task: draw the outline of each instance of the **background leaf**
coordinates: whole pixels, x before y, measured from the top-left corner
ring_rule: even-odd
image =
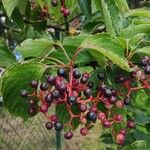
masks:
[[[26,120],[30,117],[29,116],[27,112],[28,108],[28,104],[27,99],[21,98],[20,95],[20,91],[23,89],[27,89],[30,93],[31,89],[31,86],[30,88],[29,84],[33,79],[35,80],[37,79],[38,81],[41,77],[46,68],[45,67],[44,65],[36,63],[28,63],[26,64],[17,64],[11,67],[6,70],[3,76],[2,87],[2,94],[5,108],[11,113],[16,116],[19,116]]]

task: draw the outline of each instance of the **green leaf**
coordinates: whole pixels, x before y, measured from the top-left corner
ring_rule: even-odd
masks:
[[[149,150],[150,145],[150,141],[147,141],[143,140],[141,141],[136,141],[130,145],[127,146],[122,149],[125,150],[141,150],[141,149],[145,150]]]
[[[121,36],[127,38],[127,39],[132,37],[137,34],[142,33],[146,33],[150,32],[150,25],[148,24],[140,24],[142,25],[131,26],[122,30],[121,32]]]
[[[101,8],[103,15],[104,20],[106,28],[108,32],[109,33],[114,36],[119,35],[120,33],[120,31],[122,27],[122,20],[121,18],[119,9],[116,4],[115,0],[101,0]]]
[[[44,39],[34,39],[36,40],[30,39],[28,39],[24,41],[18,46],[16,48],[17,51],[21,52],[21,53],[23,56],[23,58],[34,57],[41,57],[48,53],[52,51],[51,49],[54,43],[52,40]]]
[[[148,47],[144,47],[136,50],[134,53],[135,55],[136,53],[141,54],[150,55],[150,46],[146,46]]]
[[[26,14],[25,13],[28,1],[29,0],[19,0],[17,4],[17,7],[22,15]]]
[[[90,19],[91,15],[91,11],[92,13],[91,8],[91,0],[78,0],[80,7],[83,13],[87,18],[88,19]]]
[[[27,99],[23,98],[20,97],[20,92],[22,89],[26,89],[30,92],[31,92],[31,88],[29,85],[30,81],[34,79],[35,80],[40,80],[41,77],[46,68],[43,64],[35,63],[27,63],[23,64],[17,64],[10,67],[6,70],[3,76],[2,87],[2,92],[4,103],[4,107],[11,113],[16,116],[20,116],[21,117],[25,120],[27,120],[29,117],[28,112],[27,114],[28,108],[28,104]]]
[[[3,5],[5,10],[8,17],[10,18],[12,13],[14,9],[17,5],[19,0],[2,0]]]
[[[141,8],[139,9],[140,8],[136,9],[130,10],[130,16],[133,17],[139,17],[144,18],[142,17],[150,18],[150,11],[142,8],[141,10]]]
[[[91,50],[96,51],[101,55],[99,56],[103,55],[109,59],[115,64],[121,68],[125,70],[130,71],[130,69],[128,65],[128,63],[124,56],[124,50],[121,44],[118,40],[111,37],[110,35],[106,34],[96,34],[98,35],[94,35],[89,37],[84,41],[83,42],[83,43],[78,47],[82,49],[79,51],[82,51],[84,49],[93,49]]]
[[[142,124],[145,124],[150,123],[150,116],[144,115],[143,113],[140,113],[136,114],[134,118],[135,122]]]
[[[125,13],[129,11],[129,8],[127,3],[126,0],[115,0],[115,2],[119,9],[122,13]]]
[[[4,40],[0,38],[0,66],[5,67],[9,67],[7,66],[11,65],[16,62],[15,56],[14,56],[8,48]]]

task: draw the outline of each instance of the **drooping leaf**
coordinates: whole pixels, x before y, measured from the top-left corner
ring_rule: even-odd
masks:
[[[115,0],[115,2],[119,9],[122,13],[125,13],[129,11],[129,8],[127,3],[126,0]]]
[[[143,140],[141,141],[136,141],[130,145],[127,146],[122,149],[125,150],[139,150],[144,149],[145,150],[149,150],[150,145],[150,141],[147,141]]]
[[[36,40],[30,39],[28,39],[24,41],[18,46],[16,48],[17,51],[21,52],[21,53],[23,57],[23,58],[34,57],[41,57],[50,52],[51,52],[51,49],[54,43],[52,40],[44,39],[34,39]]]
[[[7,46],[4,40],[0,38],[0,66],[5,67],[9,67],[7,66],[11,65],[16,62],[15,56],[14,56]]]
[[[19,116],[26,120],[29,118],[28,111],[28,104],[27,99],[23,98],[20,97],[20,91],[23,89],[27,89],[30,93],[31,91],[33,92],[30,87],[29,84],[31,81],[32,80],[40,80],[41,77],[46,68],[43,64],[35,63],[27,63],[23,64],[17,64],[10,67],[6,70],[3,76],[2,87],[2,92],[4,103],[5,108],[11,113],[16,116]]]
[[[121,32],[121,36],[126,38],[130,38],[137,34],[142,33],[146,33],[150,32],[150,25],[148,24],[140,24],[142,25],[131,26],[122,30]]]
[[[8,17],[10,18],[12,13],[14,9],[17,5],[19,0],[2,0],[3,5],[5,10]]]
[[[17,4],[17,7],[22,15],[26,14],[25,13],[28,1],[29,0],[19,0]]]
[[[135,55],[136,53],[141,54],[150,55],[150,46],[146,46],[148,47],[144,47],[136,50],[134,53]]]
[[[142,17],[150,18],[150,11],[145,9],[140,9],[142,8],[138,9],[140,8],[136,9],[130,10],[130,13],[129,13],[131,17],[141,17],[144,18]]]
[[[95,51],[96,51],[101,55],[103,55],[113,62],[115,64],[121,68],[128,71],[130,70],[128,65],[127,61],[124,56],[124,50],[120,42],[117,40],[111,37],[110,35],[106,34],[99,34],[91,36],[84,41],[83,42],[79,47],[81,50],[79,51],[82,51],[84,49],[89,49]]]

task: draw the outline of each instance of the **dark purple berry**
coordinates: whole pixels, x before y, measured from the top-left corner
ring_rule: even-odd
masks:
[[[55,89],[56,90],[53,90],[51,94],[53,99],[57,99],[61,96],[59,91]]]
[[[128,121],[127,123],[127,127],[131,129],[134,128],[135,128],[135,122],[131,120],[132,121]]]
[[[64,83],[60,84],[62,85],[57,86],[57,91],[58,89],[60,93],[64,93],[67,89],[66,84]]]
[[[22,97],[27,97],[28,95],[28,91],[24,89],[25,90],[21,90],[20,95]]]
[[[117,90],[113,89],[112,90],[111,89],[112,93],[113,96],[117,96]]]
[[[68,104],[72,105],[75,104],[76,104],[77,98],[74,96],[69,96],[67,99]]]
[[[99,80],[104,80],[105,76],[103,72],[99,72],[97,76]]]
[[[30,87],[37,88],[38,86],[38,81],[34,80],[32,80],[30,84],[32,86]]]
[[[142,58],[141,61],[141,65],[143,66],[147,66],[149,62],[150,58],[147,56],[146,56]]]
[[[88,82],[87,84],[88,88],[93,88],[94,87],[94,83],[92,82]]]
[[[46,113],[48,110],[48,105],[46,104],[44,104],[40,106],[40,110],[42,113]]]
[[[86,116],[87,120],[94,122],[95,122],[97,118],[97,114],[95,112],[91,111],[89,111]]]
[[[64,134],[64,138],[68,140],[69,140],[73,137],[73,133],[71,132],[67,132]]]
[[[57,123],[54,123],[54,127],[56,131],[61,131],[63,128],[63,124],[59,122],[55,122]]]
[[[75,79],[79,79],[81,76],[81,74],[79,70],[75,69],[73,72],[73,76]]]
[[[150,73],[150,66],[146,66],[144,69],[145,74],[149,75]]]
[[[126,105],[130,105],[131,101],[129,98],[125,98],[124,101],[125,106]]]
[[[127,133],[126,129],[121,129],[119,133],[125,135],[126,135],[126,131]]]
[[[112,104],[114,104],[115,103],[117,99],[115,95],[114,97],[113,94],[109,100],[109,103]]]
[[[64,68],[60,68],[59,70],[58,68],[57,75],[61,77],[65,77],[65,72]]]
[[[83,76],[84,77],[81,77],[80,81],[82,84],[86,84],[88,82],[88,78],[87,78]]]
[[[31,117],[35,115],[36,114],[36,110],[35,107],[29,107],[28,112],[28,113]]]
[[[52,6],[55,7],[59,4],[58,3],[57,0],[52,0],[51,3]]]
[[[118,74],[115,80],[117,84],[118,83],[125,83],[123,82],[127,81],[127,77],[122,74]]]
[[[35,101],[32,99],[31,98],[28,102],[30,106],[34,106],[35,105]]]
[[[54,85],[55,83],[55,76],[51,75],[47,77],[47,81],[50,85]]]
[[[105,89],[104,94],[104,95],[106,98],[110,98],[112,95],[112,91],[109,89]]]
[[[84,95],[88,98],[92,95],[92,90],[89,88],[88,88],[84,91]]]
[[[46,103],[52,103],[53,101],[53,99],[51,93],[50,93],[46,95],[45,100]]]
[[[51,122],[47,122],[45,126],[47,129],[48,130],[52,129],[53,127],[53,123]]]
[[[80,112],[85,112],[87,109],[87,105],[85,104],[80,104],[79,107]]]
[[[80,133],[82,136],[86,136],[88,132],[88,129],[86,128],[81,128],[80,131]]]
[[[105,86],[104,84],[100,86],[99,90],[102,92],[104,92],[106,89],[106,84]]]
[[[46,91],[48,88],[48,84],[49,83],[45,82],[40,85],[40,89],[43,91]]]
[[[114,118],[115,121],[117,122],[121,122],[123,119],[122,115],[116,115]]]

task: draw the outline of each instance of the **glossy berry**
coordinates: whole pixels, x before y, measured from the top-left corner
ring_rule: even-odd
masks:
[[[110,98],[112,95],[112,91],[109,89],[105,89],[104,94],[105,97]]]
[[[122,122],[123,118],[122,115],[116,115],[114,118],[115,121],[118,122]]]
[[[57,75],[61,77],[65,77],[65,72],[64,68],[60,68],[59,70],[58,68]]]
[[[87,105],[85,104],[80,104],[79,107],[79,111],[81,112],[85,112],[87,109]]]
[[[59,4],[58,3],[57,0],[52,0],[51,3],[52,6],[55,7]]]
[[[73,72],[73,76],[75,79],[79,79],[81,76],[81,74],[79,70],[75,69]]]
[[[103,122],[103,126],[106,128],[110,128],[111,126],[111,122],[108,120],[104,120]]]
[[[125,83],[123,82],[127,81],[127,77],[122,74],[118,74],[115,80],[117,84],[118,83]]]
[[[98,111],[97,107],[96,106],[92,106],[90,109],[90,111],[97,113]]]
[[[63,124],[59,122],[55,122],[54,125],[55,130],[57,131],[61,131],[63,128]]]
[[[28,113],[31,117],[35,115],[36,114],[36,110],[35,107],[29,107],[28,112]]]
[[[112,93],[113,96],[117,96],[117,90],[113,89],[111,89]]]
[[[28,95],[28,91],[24,89],[25,90],[21,90],[20,95],[22,97],[27,97]]]
[[[146,66],[144,69],[145,74],[148,74],[149,76],[150,72],[150,66]]]
[[[130,105],[131,101],[129,98],[125,98],[124,101],[125,106],[126,105]]]
[[[45,100],[46,103],[52,103],[53,101],[53,99],[51,93],[50,93],[46,95]]]
[[[89,88],[88,88],[84,91],[84,95],[88,98],[92,95],[92,90]]]
[[[87,84],[88,88],[93,88],[94,87],[94,83],[92,82],[88,82]]]
[[[82,136],[86,136],[88,132],[88,129],[86,128],[81,128],[80,131],[80,133]]]
[[[133,121],[128,121],[127,123],[127,127],[133,129],[131,128],[135,128],[135,122]]]
[[[143,66],[147,66],[149,62],[150,58],[147,56],[146,56],[142,58],[141,61],[141,65]]]
[[[74,103],[75,105],[77,100],[76,97],[72,96],[69,96],[67,99],[68,104],[73,105]]]
[[[47,104],[43,104],[42,106],[41,104],[40,110],[42,113],[46,113],[48,110],[48,105]]]
[[[121,134],[118,134],[116,137],[116,143],[120,145],[123,145],[125,141],[125,135]]]
[[[67,88],[65,83],[60,84],[62,85],[57,86],[57,90],[58,89],[60,93],[64,93],[67,89]]]
[[[95,122],[97,118],[97,114],[95,112],[89,111],[86,116],[87,120],[94,122]]]
[[[102,93],[103,92],[106,90],[106,85],[102,84],[99,89]]]
[[[105,76],[103,72],[99,72],[97,76],[99,80],[104,80]]]
[[[32,99],[31,98],[28,102],[30,106],[34,106],[35,105],[35,101]]]
[[[71,132],[67,132],[64,134],[64,138],[68,140],[69,140],[73,137],[73,133]]]
[[[82,77],[84,77],[88,79],[89,79],[89,73],[86,72],[82,74]]]
[[[81,77],[80,81],[82,84],[86,84],[88,82],[88,78],[87,78],[83,76],[84,77]]]
[[[55,83],[55,76],[51,75],[47,77],[47,81],[50,85],[54,85]]]
[[[32,80],[30,84],[32,86],[30,87],[37,88],[38,86],[38,81],[34,80]]]
[[[70,10],[68,9],[64,9],[64,12],[63,10],[64,17],[66,17],[70,14]]]
[[[106,118],[106,114],[104,112],[100,112],[97,114],[97,118],[102,121],[104,121]]]
[[[58,120],[57,116],[55,115],[51,115],[50,118],[52,122],[57,122]]]
[[[40,85],[40,89],[43,91],[46,91],[48,88],[48,84],[49,83],[45,82]]]
[[[52,94],[52,99],[58,99],[60,96],[60,92],[59,91],[55,89],[55,90],[52,91],[51,96]]]
[[[112,95],[109,100],[110,105],[111,104],[114,104],[116,102],[117,98],[116,97]]]
[[[64,13],[65,9],[64,7],[61,7],[61,11],[60,9],[61,13]]]
[[[53,127],[53,123],[51,122],[47,122],[45,126],[47,129],[48,130],[52,129]]]

